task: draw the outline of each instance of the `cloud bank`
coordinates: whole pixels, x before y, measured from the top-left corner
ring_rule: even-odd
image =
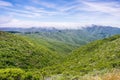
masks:
[[[24,3],[24,0],[0,0],[0,11],[1,9],[0,15],[1,13],[0,20],[0,27],[36,27],[47,26],[52,27],[50,26],[60,27],[75,28],[79,26],[89,25],[89,24],[108,25],[120,27],[120,22],[119,24],[120,18],[120,1],[118,0],[68,0],[70,1],[64,0],[27,0]]]

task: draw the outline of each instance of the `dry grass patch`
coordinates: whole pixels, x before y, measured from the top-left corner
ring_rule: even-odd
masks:
[[[89,74],[82,77],[81,76],[79,80],[120,80],[120,70],[113,70],[104,74],[99,74],[92,76],[94,75]]]
[[[103,80],[120,80],[120,70],[114,70],[113,72],[109,73],[107,73],[101,77],[102,79]]]

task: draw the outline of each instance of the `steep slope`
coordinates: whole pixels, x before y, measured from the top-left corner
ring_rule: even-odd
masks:
[[[72,61],[74,62],[78,61],[76,65],[79,65],[76,67],[74,67],[79,69],[80,68],[82,69],[80,70],[87,71],[91,71],[95,69],[100,70],[104,69],[108,68],[106,69],[115,68],[119,68],[120,66],[120,42],[119,44],[120,40],[120,35],[117,35],[115,36],[101,40],[96,41],[89,44],[85,46],[84,46],[77,50],[72,53],[69,58],[68,61],[70,60],[74,60]],[[84,68],[81,68],[82,66]]]
[[[59,56],[58,54],[51,51],[46,48],[36,44],[36,43],[33,42],[29,39],[28,38],[17,35],[12,34],[4,32],[1,32],[0,30],[0,68],[13,67],[17,67],[26,69],[29,68],[42,68],[46,66],[49,66],[55,64],[59,61]]]
[[[120,42],[119,44],[120,40],[120,35],[118,35],[108,38],[104,38],[106,39],[96,41],[88,44],[72,52],[72,54],[68,56],[67,60],[61,64],[56,66],[56,65],[51,67],[45,68],[45,70],[51,72],[53,74],[64,74],[71,75],[69,74],[76,75],[81,75],[86,74],[90,72],[97,71],[105,70],[105,69],[109,70],[115,68],[119,69],[120,67]]]

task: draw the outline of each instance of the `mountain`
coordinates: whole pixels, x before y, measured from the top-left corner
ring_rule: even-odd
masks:
[[[1,32],[0,30],[0,68],[5,68],[9,67],[7,68],[16,67],[26,69],[30,68],[34,69],[32,68],[42,68],[46,66],[49,66],[55,64],[59,61],[60,57],[57,53],[51,51],[45,47],[41,46],[42,45],[38,45],[28,38],[23,36],[18,35],[5,32]]]
[[[44,37],[42,37],[37,34],[30,34],[26,35],[23,35],[29,38],[34,42],[47,48],[50,50],[52,50],[52,51],[57,53],[61,55],[67,55],[71,52],[73,52],[71,51],[75,49],[79,46],[74,44],[69,43],[65,43],[65,42],[52,39],[47,38],[47,39]]]
[[[98,40],[90,43],[86,45],[82,46],[76,50],[74,50],[66,57],[62,60],[61,56],[57,53],[53,52],[46,47],[36,43],[28,37],[19,35],[17,34],[13,34],[5,32],[0,32],[0,63],[0,78],[4,80],[4,79],[8,79],[16,80],[21,79],[26,80],[41,80],[39,79],[46,80],[80,80],[78,79],[84,80],[88,80],[86,79],[82,79],[79,77],[88,74],[104,74],[103,72],[112,70],[113,69],[119,69],[120,65],[120,51],[119,47],[120,43],[120,35],[116,35],[109,38],[106,38],[102,40]],[[97,72],[99,71],[100,73]]]
[[[61,30],[53,28],[51,29],[41,29],[36,28],[24,29],[22,33],[22,29],[18,29],[19,31],[16,30],[10,31],[7,29],[8,32],[4,32],[0,31],[0,79],[5,80],[96,80],[96,79],[101,80],[105,80],[97,77],[109,72],[114,69],[116,69],[119,73],[120,61],[120,51],[119,47],[120,43],[120,35],[114,35],[116,34],[120,34],[120,29],[118,28],[111,27],[107,26],[100,26],[92,25],[92,27],[88,27],[80,29],[75,30],[71,30],[67,29]],[[96,78],[92,79],[80,78],[80,77],[85,75],[94,75],[92,76]],[[115,79],[111,78],[111,80],[115,80],[120,78],[116,77]],[[119,75],[120,74],[115,72],[119,77]],[[103,40],[98,40],[101,39]]]
[[[61,53],[66,54],[70,53],[71,51],[80,47],[81,46],[93,41],[100,39],[106,38],[116,34],[120,34],[120,28],[116,28],[108,26],[103,26],[91,25],[93,26],[89,26],[85,28],[79,29],[66,29],[62,30],[53,28],[51,29],[40,29],[32,28],[28,30],[33,32],[25,32],[23,35],[28,37],[32,39],[34,41],[38,42],[38,44],[43,44],[41,45],[45,46],[51,50],[61,54]]]
[[[109,37],[116,34],[120,34],[120,28],[108,26],[103,26],[93,25],[91,26],[86,27],[88,28],[84,28],[84,30],[91,34],[98,39]]]
[[[28,28],[0,28],[0,30],[4,31],[8,31],[14,33],[23,33],[21,34],[26,35],[30,37],[35,37],[35,38],[39,37],[44,39],[48,41],[50,40],[54,42],[54,41],[61,42],[74,45],[80,46],[88,43],[95,40],[102,39],[108,37],[109,37],[116,34],[120,34],[120,28],[108,26],[92,25],[90,26],[83,27],[80,29],[57,29],[53,27],[54,28],[34,28],[36,27]]]
[[[60,74],[62,75],[60,76],[65,78],[66,77],[71,80],[71,78],[76,76],[79,75],[79,76],[87,74],[98,71],[99,71],[103,72],[102,71],[106,70],[110,71],[112,69],[119,69],[120,67],[120,42],[119,44],[120,40],[120,35],[116,35],[109,38],[106,38],[102,40],[98,40],[90,43],[77,49],[78,50],[74,50],[62,64],[51,66],[53,67],[48,67],[44,69],[45,72],[45,70],[49,72],[51,72],[49,73],[57,76],[55,77],[60,77],[59,73]]]
[[[80,65],[75,67],[74,66],[74,70],[76,68],[80,69],[80,67],[84,66],[83,67],[82,69],[81,67],[81,71],[85,72],[95,70],[93,69],[100,70],[104,69],[119,68],[120,66],[120,51],[119,49],[120,45],[119,40],[120,42],[120,35],[115,35],[117,36],[113,36],[109,38],[104,38],[106,39],[96,41],[86,45],[74,51],[73,52],[69,57],[68,60],[70,63],[72,59],[74,63],[75,62],[78,61],[78,62],[74,64],[76,65]]]
[[[11,33],[20,34],[29,38],[33,41],[31,42],[35,42],[36,44],[40,44],[42,46],[46,47],[48,49],[57,53],[65,55],[70,53],[71,51],[72,53],[72,50],[79,48],[79,47],[95,40],[106,38],[116,34],[120,34],[120,28],[119,28],[108,26],[90,25],[92,26],[87,26],[80,29],[57,29],[53,27],[54,28],[42,28],[44,27],[38,28],[33,27],[31,28],[2,28],[1,26],[0,30],[9,32]]]
[[[55,51],[59,53],[63,53],[67,54],[71,52],[73,50],[79,47],[80,46],[85,44],[89,42],[94,40],[95,39],[91,36],[90,36],[85,32],[81,30],[54,30],[52,31],[42,31],[38,33],[34,33],[24,34],[23,35],[28,37],[32,39],[34,41],[38,42],[38,44],[43,44],[43,46],[47,46],[50,50]],[[43,39],[44,41],[44,42],[42,41]]]

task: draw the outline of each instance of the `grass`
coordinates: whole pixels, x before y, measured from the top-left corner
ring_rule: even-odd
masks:
[[[93,76],[89,75],[86,75],[81,77],[80,80],[120,80],[120,70],[118,69],[113,69],[112,71],[108,72],[107,72],[103,74],[93,75],[95,76],[91,75]]]
[[[60,54],[63,55],[68,54],[73,50],[79,47],[78,45],[70,44],[72,43],[67,43],[60,41],[52,39],[47,39],[40,36],[36,34],[32,34],[30,35],[29,33],[28,35],[24,35],[27,37],[33,41],[31,42],[34,42],[40,45],[41,46],[43,46],[50,50]]]
[[[42,78],[44,80],[44,79],[55,80],[120,80],[120,69],[119,71],[120,63],[120,46],[119,48],[120,42],[120,36],[118,35],[108,38],[102,40],[98,40],[89,44],[86,45],[72,52],[65,60],[61,60],[60,56],[57,54],[53,52],[46,47],[36,43],[32,40],[28,38],[17,35],[13,35],[8,33],[2,32],[0,32],[0,69],[0,79],[3,78],[3,80],[18,80],[18,78],[26,78],[29,80],[36,80],[32,78],[37,78],[38,80]],[[106,70],[107,71],[102,71],[102,70]],[[10,69],[6,69],[8,68],[12,68]],[[13,68],[17,68],[16,69],[12,69]],[[23,75],[25,74],[26,76]]]
[[[105,39],[96,41],[82,47],[77,50],[73,51],[73,53],[67,57],[67,58],[62,64],[50,66],[43,69],[45,70],[43,71],[50,72],[50,74],[55,75],[60,74],[69,75],[73,75],[73,76],[77,75],[82,76],[91,72],[104,70],[105,69],[110,70],[114,68],[118,69],[120,66],[120,51],[119,47],[120,43],[119,44],[120,40],[120,36],[118,35]]]
[[[55,64],[60,62],[58,60],[60,59],[58,54],[51,51],[45,47],[42,46],[35,43],[29,39],[29,38],[18,35],[8,33],[4,32],[1,32],[0,30],[0,68],[12,68],[14,67],[27,69],[35,67],[33,68],[42,68],[46,66],[49,66]],[[57,61],[59,62],[56,62]]]
[[[120,70],[116,70],[111,73],[108,73],[102,76],[101,79],[104,80],[120,80]]]
[[[52,75],[51,77],[47,77],[46,79],[53,80],[120,80],[120,69],[113,69],[111,70],[106,70],[108,71],[104,70],[95,72],[89,73],[83,76],[77,75],[64,75],[66,74]]]

